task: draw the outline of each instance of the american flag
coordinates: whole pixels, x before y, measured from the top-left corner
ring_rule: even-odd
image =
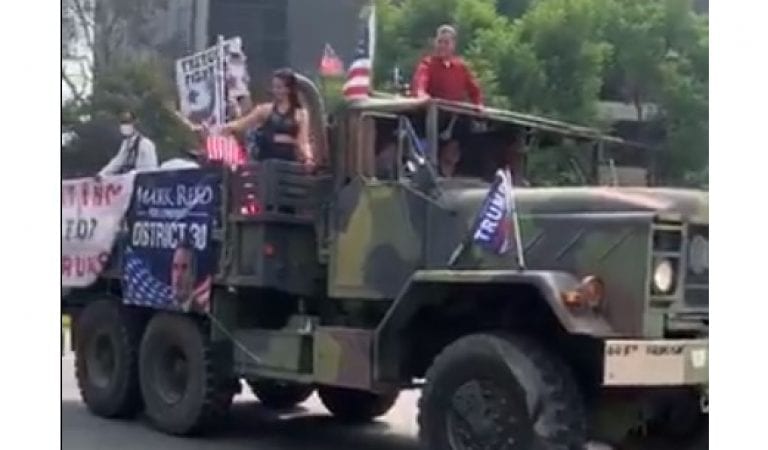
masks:
[[[368,97],[369,92],[372,85],[372,77],[373,59],[375,44],[376,20],[375,6],[372,5],[369,10],[367,20],[361,34],[356,46],[354,60],[348,71],[346,81],[343,87],[343,95],[348,100],[354,100]]]
[[[326,43],[320,65],[319,71],[321,76],[334,77],[340,76],[344,74],[343,62],[338,56],[330,44]]]
[[[211,161],[221,161],[225,164],[234,168],[245,163],[246,159],[245,154],[243,149],[237,141],[234,136],[228,135],[220,135],[212,134],[206,137],[206,156]]]
[[[126,247],[123,271],[124,303],[153,308],[179,310],[179,306],[174,303],[171,287],[156,278],[141,257],[134,252],[132,248]],[[206,313],[209,309],[209,298],[211,286],[211,277],[209,276],[193,290],[191,305],[205,305],[201,309]]]

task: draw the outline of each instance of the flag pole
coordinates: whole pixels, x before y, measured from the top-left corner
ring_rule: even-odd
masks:
[[[516,202],[516,197],[514,191],[514,186],[512,174],[508,166],[507,166],[504,171],[509,192],[508,199],[509,205],[508,205],[512,215],[516,253],[516,257],[519,270],[525,270],[524,248],[522,242],[520,226]]]
[[[216,77],[218,86],[217,87],[217,93],[219,98],[218,107],[218,116],[220,123],[216,124],[218,126],[222,126],[227,122],[226,113],[227,100],[226,96],[225,75],[225,49],[224,51],[225,44],[223,35],[218,35],[217,38],[218,55],[219,59],[218,68]]]
[[[459,244],[454,250],[451,255],[447,263],[448,266],[450,267],[454,266],[459,257],[461,256],[466,248],[466,244],[469,239],[465,237],[465,239],[461,242]]]

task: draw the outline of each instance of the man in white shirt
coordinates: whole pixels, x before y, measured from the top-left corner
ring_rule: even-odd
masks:
[[[126,173],[135,170],[139,171],[155,169],[158,167],[158,160],[154,143],[151,140],[139,133],[135,126],[136,122],[136,117],[132,112],[126,111],[120,115],[120,132],[123,138],[118,152],[98,174],[99,177],[110,175],[117,175]]]

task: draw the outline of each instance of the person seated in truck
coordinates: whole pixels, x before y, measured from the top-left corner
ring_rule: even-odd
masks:
[[[397,148],[397,144],[394,139],[390,139],[383,142],[377,147],[377,151],[375,163],[375,168],[376,178],[383,180],[392,180],[396,178],[396,168]]]
[[[508,167],[512,175],[514,186],[531,186],[526,177],[525,170],[526,145],[524,135],[520,133],[515,133],[507,142],[503,149],[502,158],[502,166]]]
[[[446,178],[450,178],[456,176],[456,169],[461,157],[461,151],[459,141],[455,139],[449,139],[442,142],[438,151],[438,171],[439,175]]]
[[[258,155],[258,160],[278,159],[286,161],[300,161],[310,165],[314,165],[314,158],[309,139],[309,117],[307,111],[300,103],[297,78],[293,71],[289,69],[280,69],[274,73],[272,80],[272,88],[273,102],[258,105],[242,117],[229,122],[222,127],[222,132],[229,133],[247,130],[252,127],[258,128],[263,137]]]

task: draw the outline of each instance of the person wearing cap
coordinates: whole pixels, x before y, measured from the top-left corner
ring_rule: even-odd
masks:
[[[97,178],[109,175],[118,175],[127,173],[135,170],[140,171],[155,169],[158,167],[158,160],[155,145],[150,139],[140,133],[136,127],[136,117],[134,113],[130,111],[125,111],[119,115],[120,122],[120,126],[119,130],[123,138],[117,153],[98,174]]]
[[[414,96],[424,98],[431,97],[450,101],[463,102],[469,101],[479,107],[483,105],[482,92],[471,71],[462,58],[455,55],[457,32],[455,28],[449,25],[442,25],[437,30],[434,40],[434,49],[432,54],[424,57],[419,63],[414,73],[411,89]]]

